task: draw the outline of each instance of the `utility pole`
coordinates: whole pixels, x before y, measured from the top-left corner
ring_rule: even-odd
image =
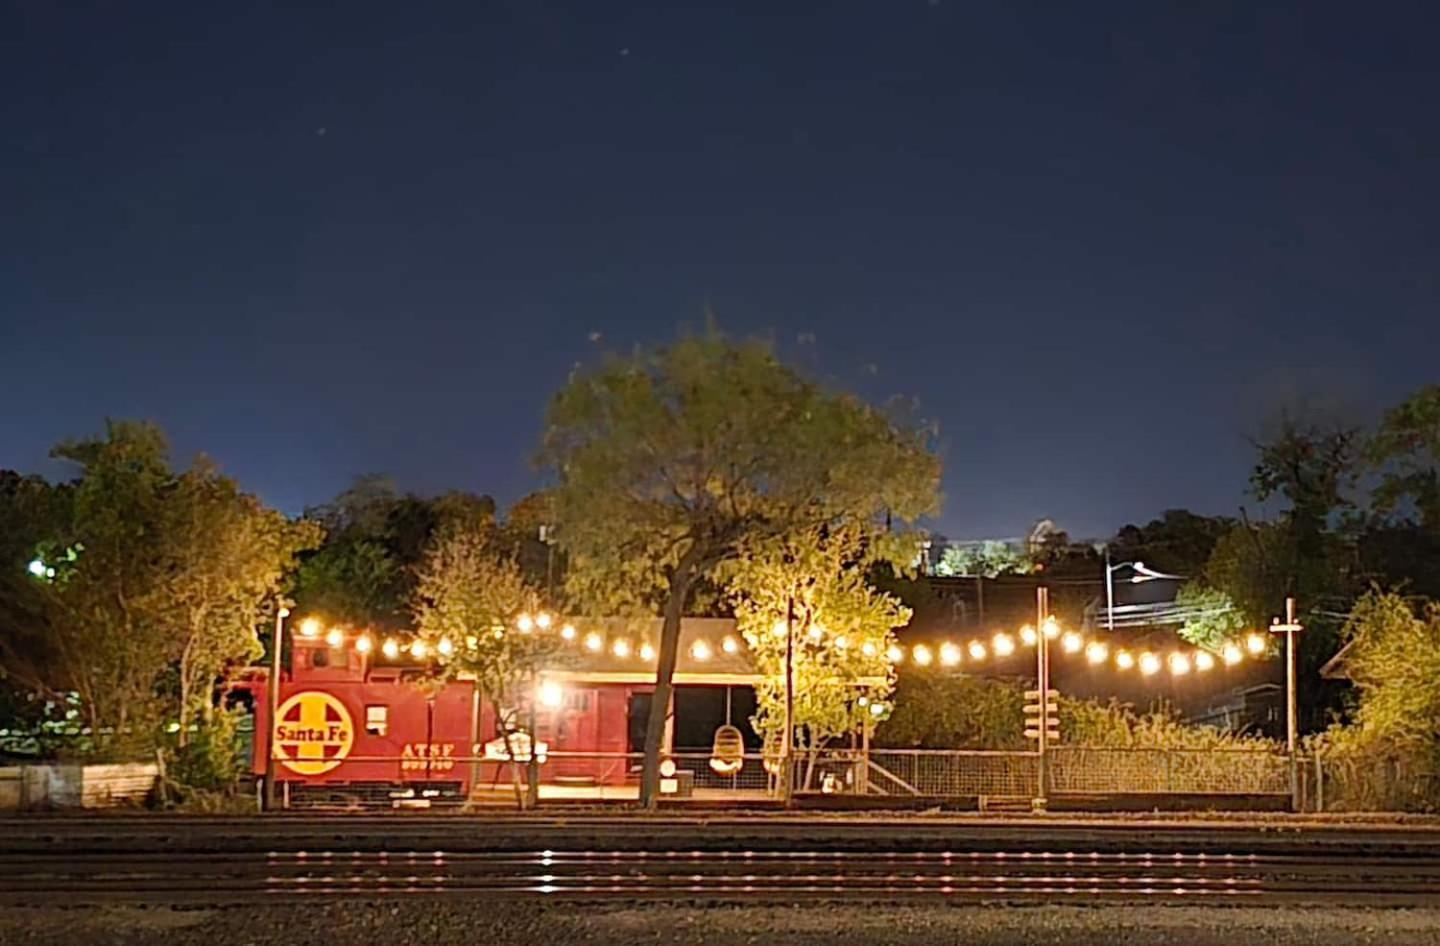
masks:
[[[1048,746],[1052,735],[1059,734],[1051,728],[1059,723],[1052,716],[1052,695],[1049,678],[1049,623],[1048,588],[1037,585],[1037,630],[1036,634],[1037,688],[1024,694],[1027,700],[1034,698],[1036,702],[1025,705],[1026,726],[1031,725],[1030,713],[1034,713],[1034,729],[1025,729],[1025,737],[1037,739],[1037,789],[1033,804],[1034,809],[1043,811],[1048,803]]]
[[[271,658],[269,676],[266,687],[268,728],[263,737],[266,750],[266,761],[264,781],[264,809],[268,812],[277,808],[277,775],[274,736],[278,721],[279,693],[281,681],[281,660],[284,620],[290,613],[287,601],[282,598],[278,600],[271,644]]]
[[[792,769],[794,712],[794,686],[793,663],[794,635],[794,598],[792,594],[787,596],[785,674],[785,703],[784,728],[782,736],[781,757],[782,798],[785,807],[789,808],[791,804],[794,774]]]
[[[1278,618],[1274,619],[1270,629],[1272,633],[1285,633],[1286,642],[1287,745],[1290,767],[1290,779],[1292,810],[1299,811],[1301,806],[1297,746],[1297,696],[1295,635],[1303,629],[1296,616],[1296,601],[1294,597],[1286,597],[1286,619],[1282,624]]]

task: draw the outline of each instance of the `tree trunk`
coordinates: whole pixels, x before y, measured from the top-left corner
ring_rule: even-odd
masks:
[[[658,801],[660,751],[666,725],[673,688],[672,681],[677,660],[680,631],[684,608],[693,579],[695,564],[699,559],[697,547],[693,544],[681,558],[671,576],[662,627],[655,684],[647,723],[639,801],[645,809],[654,809]]]

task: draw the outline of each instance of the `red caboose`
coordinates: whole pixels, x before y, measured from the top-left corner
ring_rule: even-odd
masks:
[[[265,677],[259,676],[241,685],[253,693],[256,710],[254,773],[264,774],[272,735],[277,778],[287,805],[452,805],[493,792],[509,792],[528,764],[532,713],[543,797],[624,797],[635,794],[641,731],[655,680],[652,649],[630,643],[636,636],[616,623],[601,622],[578,638],[564,668],[546,672],[537,683],[534,706],[522,706],[511,728],[523,730],[507,743],[500,735],[492,703],[467,679],[437,687],[425,681],[423,662],[404,650],[357,649],[350,635],[292,633],[291,670],[282,675],[276,724],[270,725]],[[753,705],[754,675],[729,619],[685,619],[675,680],[679,695],[699,688],[723,691],[724,719],[691,719],[686,731],[712,734],[716,726],[732,721],[752,738],[746,719],[731,719],[731,689],[743,689],[741,705]],[[666,749],[673,754],[676,717],[672,712]],[[649,639],[658,639],[658,621]]]

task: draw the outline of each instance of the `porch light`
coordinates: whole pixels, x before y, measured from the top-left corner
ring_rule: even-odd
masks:
[[[564,697],[564,692],[562,687],[557,681],[545,680],[538,687],[538,694],[539,701],[543,706],[553,709],[560,707],[563,703]]]

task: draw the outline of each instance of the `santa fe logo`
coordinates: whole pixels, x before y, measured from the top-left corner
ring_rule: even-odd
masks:
[[[323,774],[339,766],[351,749],[354,738],[354,729],[350,715],[343,704],[327,692],[305,691],[294,695],[279,706],[273,735],[277,761],[295,773],[308,776]]]

